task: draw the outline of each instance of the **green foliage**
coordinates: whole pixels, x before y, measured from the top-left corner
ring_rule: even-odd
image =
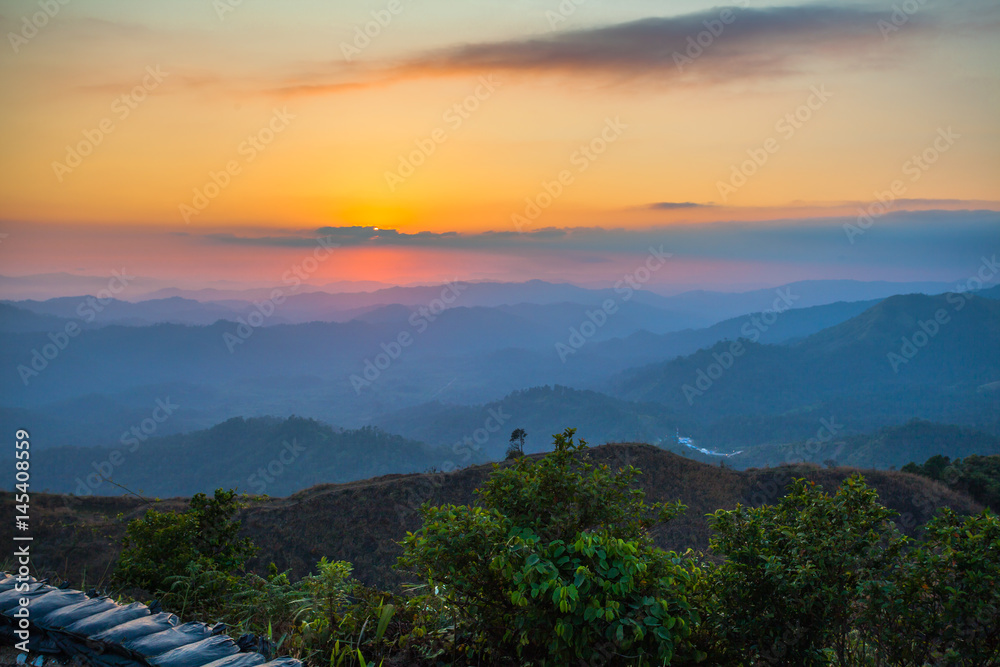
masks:
[[[272,564],[267,578],[251,574],[237,576],[191,563],[186,573],[168,579],[169,589],[161,598],[165,610],[176,613],[185,619],[224,622],[232,627],[235,635],[250,632],[266,637],[285,652],[313,663],[349,666],[375,664],[384,655],[401,651],[417,616],[405,601],[400,602],[395,596],[364,587],[351,578],[351,563],[323,559],[317,565],[317,572],[293,583],[287,573],[278,573]],[[397,605],[403,605],[403,613],[397,613]]]
[[[510,600],[520,609],[512,616],[508,636],[524,647],[544,647],[543,651],[534,651],[542,663],[560,665],[583,659],[591,659],[602,651],[609,662],[634,665],[669,663],[676,653],[686,650],[686,640],[698,620],[686,598],[692,577],[689,564],[675,554],[615,537],[607,531],[581,533],[575,542],[566,544],[559,540],[541,544],[536,535],[526,531],[510,540],[511,556],[496,558],[492,564],[508,583]]]
[[[288,645],[304,660],[339,665],[366,665],[391,653],[400,651],[412,622],[407,621],[412,616],[405,607],[402,614],[397,614],[397,609],[402,603],[393,595],[365,587],[351,578],[352,564],[342,561],[329,561],[324,557],[317,565],[318,573],[304,578],[299,587],[303,595],[295,604],[295,627]]]
[[[207,569],[204,563],[192,560],[188,565],[184,573],[166,578],[166,589],[158,591],[162,604],[182,617],[196,617],[210,621],[230,616],[229,603],[234,592],[238,588],[239,578],[231,574],[214,569]]]
[[[338,612],[345,604],[352,585],[351,576],[352,564],[342,561],[329,562],[325,556],[317,564],[318,574],[306,576],[302,581],[306,596],[300,602],[299,614],[305,613],[312,618],[324,618],[332,625],[339,621]]]
[[[910,463],[903,467],[901,471],[921,475],[942,482],[954,490],[966,493],[979,503],[1000,512],[1000,455],[991,455],[987,456],[971,455],[965,458],[952,461],[946,456],[935,455],[922,464]]]
[[[925,526],[920,541],[901,537],[890,521],[893,516],[859,475],[846,479],[833,496],[806,480],[795,480],[776,505],[716,512],[710,516],[714,557],[699,560],[656,548],[648,531],[685,509],[679,504],[647,504],[631,466],[617,470],[591,463],[586,445],[570,428],[555,437],[554,451],[540,459],[520,458],[497,467],[477,494],[478,505],[422,506],[423,528],[406,538],[400,563],[426,582],[399,595],[372,589],[352,579],[352,563],[320,559],[314,573],[294,582],[272,564],[266,576],[241,572],[255,546],[238,538],[240,501],[233,491],[196,496],[185,513],[150,511],[130,524],[116,575],[121,585],[144,587],[185,620],[223,621],[237,634],[251,632],[268,637],[284,652],[316,665],[648,665],[927,666],[984,667],[1000,663],[1000,518],[989,510],[968,518],[944,509]],[[964,460],[933,459],[925,469],[947,480],[989,478],[993,457],[969,457]]]
[[[121,554],[113,577],[118,586],[140,588],[153,593],[171,591],[171,578],[189,571],[193,564],[198,571],[215,571],[229,576],[242,569],[256,550],[250,540],[237,538],[241,525],[234,517],[242,505],[235,491],[217,489],[213,498],[201,493],[192,497],[189,509],[182,513],[148,510],[143,517],[133,520],[128,524]]]
[[[882,578],[871,585],[870,604],[860,625],[885,664],[906,666],[937,665],[986,666],[1000,664],[1000,518],[988,510],[977,516],[960,517],[945,508],[926,525],[923,540],[887,569]]]
[[[876,493],[857,475],[845,480],[833,497],[805,480],[795,480],[787,494],[776,505],[716,512],[709,520],[715,532],[710,547],[727,560],[711,571],[702,590],[707,615],[710,652],[736,662],[737,655],[781,665],[826,665],[833,656],[843,665],[848,657],[857,606],[863,602],[865,588],[896,556],[905,543],[889,520],[895,513],[879,504]]]
[[[586,443],[573,441],[573,428],[554,436],[555,450],[539,461],[521,458],[506,468],[497,466],[479,495],[481,506],[423,507],[424,527],[406,537],[400,565],[418,572],[458,611],[455,645],[471,659],[497,661],[499,657],[516,655],[521,664],[558,665],[599,658],[606,664],[638,665],[669,662],[675,654],[689,652],[687,638],[699,621],[686,597],[694,573],[689,561],[653,547],[648,528],[679,513],[681,505],[645,505],[643,492],[630,486],[638,472],[630,467],[614,474],[607,466],[593,466],[585,461]]]
[[[921,474],[935,480],[942,480],[942,474],[946,468],[950,465],[950,457],[941,455],[934,455],[927,460],[921,467],[913,463],[908,464],[902,468],[902,472],[908,472],[917,474]]]
[[[589,530],[606,529],[622,539],[650,541],[648,529],[679,514],[685,508],[678,504],[663,504],[645,505],[645,492],[632,486],[640,471],[631,466],[613,472],[608,465],[594,466],[586,461],[587,441],[574,442],[575,429],[568,429],[563,433],[554,435],[554,450],[539,461],[524,458],[507,467],[494,466],[494,471],[482,489],[477,492],[481,503],[503,515],[518,527],[532,529],[543,540],[574,540],[577,534]]]

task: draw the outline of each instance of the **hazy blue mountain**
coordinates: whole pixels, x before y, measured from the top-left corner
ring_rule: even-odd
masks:
[[[478,406],[464,406],[435,403],[424,404],[396,412],[378,419],[375,424],[384,430],[432,444],[451,447],[457,465],[464,463],[479,455],[492,459],[502,458],[508,445],[511,432],[517,428],[524,428],[529,434],[525,450],[530,453],[544,451],[551,446],[552,436],[570,426],[577,428],[595,444],[613,441],[631,441],[654,442],[675,431],[679,423],[676,417],[661,406],[627,402],[593,391],[583,391],[557,385],[539,387],[513,392],[502,399]]]
[[[616,439],[633,432],[652,440],[679,426],[722,447],[787,442],[813,435],[821,417],[850,418],[846,433],[867,432],[916,417],[973,426],[992,433],[1000,427],[997,301],[981,297],[904,295],[876,303],[840,303],[740,316],[709,327],[658,334],[634,328],[670,324],[669,312],[630,300],[588,339],[572,340],[595,307],[570,303],[456,307],[432,317],[418,307],[398,304],[373,308],[350,322],[250,327],[223,320],[208,326],[110,326],[83,331],[71,340],[49,331],[0,332],[0,364],[10,371],[0,376],[0,427],[17,428],[28,422],[36,424],[45,447],[78,444],[112,446],[139,420],[147,419],[159,399],[180,405],[169,421],[157,426],[157,435],[203,428],[236,416],[301,415],[354,428],[373,423],[415,439],[449,445],[471,424],[463,417],[527,387],[554,385],[589,390],[582,412],[567,404],[536,416],[526,407],[525,417],[546,430],[593,413],[592,432],[597,439]],[[903,353],[903,337],[923,343],[920,322],[928,326],[940,309],[948,318],[909,361]],[[728,360],[733,339],[747,336],[744,355]],[[7,310],[30,321],[61,325],[64,320],[38,320],[39,315]],[[434,420],[420,414],[438,414],[434,403],[450,406]],[[705,375],[724,370],[715,380]]]
[[[31,409],[0,407],[0,428],[12,431],[30,426],[33,449],[41,449],[62,446],[104,447],[117,446],[130,430],[138,427],[144,438],[148,437],[142,429],[161,436],[212,426],[225,418],[227,413],[207,413],[205,407],[210,406],[215,396],[211,393],[194,387],[177,384],[160,386],[151,391],[148,387],[114,395],[91,394]],[[161,404],[171,406],[168,415],[157,409]]]
[[[723,340],[744,338],[765,343],[784,343],[813,334],[858,315],[874,305],[877,301],[844,302],[784,311],[773,323],[761,312],[742,315],[702,329],[689,329],[657,335],[646,330],[633,333],[623,338],[606,341],[597,341],[568,356],[567,363],[575,364],[588,363],[606,368],[610,360],[623,367],[640,365],[655,359],[668,360],[678,356],[691,354]],[[605,363],[597,364],[598,359]]]
[[[345,482],[393,473],[421,472],[442,465],[446,452],[370,428],[344,431],[313,420],[264,418],[249,419],[235,418],[206,430],[139,442],[135,440],[113,448],[66,447],[39,451],[35,459],[32,484],[37,489],[81,495],[118,495],[125,492],[121,487],[148,496],[175,496],[209,492],[217,488],[236,488],[244,492],[282,496],[320,483]],[[103,480],[102,475],[113,480],[120,487]]]
[[[737,293],[696,291],[665,297],[650,289],[612,288],[590,289],[573,285],[534,280],[523,283],[474,282],[457,284],[454,305],[467,307],[572,304],[593,308],[610,299],[620,305],[627,303],[667,311],[657,315],[649,330],[657,332],[707,326],[722,320],[771,308],[777,298],[787,299],[795,309],[838,302],[878,299],[897,294],[915,292],[940,293],[949,287],[942,283],[897,283],[846,281],[803,281],[779,287]],[[302,284],[295,278],[270,288],[181,290],[164,288],[143,296],[133,288],[139,279],[129,282],[130,301],[115,300],[99,309],[98,324],[117,323],[135,325],[159,323],[210,324],[219,319],[245,318],[277,291],[283,300],[265,320],[265,325],[315,322],[345,322],[384,306],[430,307],[447,285],[379,287],[377,283],[345,283],[330,286],[353,290],[333,292]],[[85,295],[13,302],[17,306],[34,312],[78,319],[94,309]],[[0,278],[0,293],[16,294],[34,278]],[[37,275],[38,290],[45,291],[74,277],[67,274]],[[91,287],[91,296],[107,287],[107,280],[91,278],[73,282],[74,290]],[[664,318],[670,326],[658,324]]]
[[[821,431],[822,419],[838,419],[844,434],[869,431],[915,417],[975,427],[993,434],[1000,434],[1000,322],[1000,302],[976,297],[910,295],[889,298],[854,318],[789,345],[764,345],[741,340],[743,354],[732,357],[733,342],[723,342],[686,357],[623,372],[609,386],[610,393],[623,399],[657,403],[696,422],[694,435],[709,439],[711,444],[732,448],[764,443],[779,443],[809,438]],[[930,323],[939,312],[949,319],[935,330]],[[925,334],[920,322],[935,335]]]
[[[905,424],[880,429],[876,432],[835,437],[823,442],[798,441],[789,443],[764,445],[747,448],[742,454],[726,459],[727,463],[739,468],[775,466],[793,462],[806,461],[818,464],[831,463],[861,468],[898,469],[910,462],[923,461],[937,454],[945,455],[951,458],[963,458],[970,455],[987,455],[1000,454],[1000,437],[965,427],[934,423],[914,418]],[[691,454],[692,459],[707,460],[704,456]]]
[[[793,308],[803,308],[839,302],[850,302],[880,300],[895,295],[914,293],[939,294],[954,288],[953,283],[931,282],[913,282],[899,283],[879,281],[828,280],[796,281],[776,288],[767,288],[741,292],[717,292],[702,290],[691,291],[667,297],[667,307],[697,315],[704,315],[716,321],[739,316],[745,313],[764,311],[772,307],[776,299],[786,297],[793,302]]]
[[[245,313],[247,303],[238,309],[212,303],[206,303],[177,297],[130,302],[112,298],[101,301],[92,295],[55,298],[43,301],[28,300],[11,303],[16,306],[35,313],[76,320],[82,324],[108,325],[113,324],[140,326],[163,323],[202,325],[211,324],[221,319],[234,320]]]
[[[95,294],[108,287],[111,274],[104,276],[84,276],[63,272],[17,276],[8,276],[0,275],[0,294],[6,299],[37,299],[42,300],[80,293],[84,294],[91,293]],[[154,279],[138,276],[129,280],[129,289],[132,294],[143,295],[163,285]]]
[[[4,302],[0,302],[0,331],[13,333],[46,332],[60,330],[67,324],[67,320],[63,318],[39,313]]]
[[[855,317],[786,346],[763,345],[747,341],[720,343],[685,358],[628,371],[616,381],[616,394],[634,400],[650,400],[672,405],[695,404],[725,406],[726,412],[751,408],[789,409],[803,401],[833,394],[867,393],[878,390],[923,385],[939,388],[960,387],[971,389],[1000,379],[1000,303],[993,300],[949,294],[940,296],[910,295],[887,298]],[[733,344],[742,346],[743,354],[732,357]],[[695,387],[701,394],[685,393],[684,386]],[[943,323],[935,322],[935,314],[942,314]],[[718,378],[709,377],[710,369]]]

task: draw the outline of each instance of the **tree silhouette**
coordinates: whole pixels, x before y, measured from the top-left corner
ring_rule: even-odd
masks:
[[[506,456],[507,459],[516,458],[520,457],[524,455],[524,443],[528,433],[522,428],[516,428],[511,434],[509,441],[509,445]]]

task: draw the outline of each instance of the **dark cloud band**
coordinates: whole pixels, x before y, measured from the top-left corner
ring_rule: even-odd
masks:
[[[401,247],[505,253],[626,253],[645,252],[649,246],[661,246],[678,257],[748,262],[818,262],[843,265],[894,265],[962,266],[979,253],[997,251],[996,240],[1000,231],[1000,211],[900,211],[888,213],[871,222],[863,238],[850,244],[844,226],[858,223],[853,217],[822,218],[768,222],[678,224],[650,229],[601,228],[550,228],[524,232],[439,233],[427,232],[412,234],[372,227],[323,227],[308,235],[248,237],[229,234],[215,234],[201,237],[210,243],[281,248],[316,246],[319,238],[343,248]]]

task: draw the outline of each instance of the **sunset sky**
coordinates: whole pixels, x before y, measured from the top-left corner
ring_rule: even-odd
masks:
[[[3,147],[0,174],[0,274],[10,276],[63,272],[101,277],[119,268],[173,284],[274,283],[324,235],[340,246],[311,279],[315,284],[344,280],[396,283],[540,278],[591,284],[611,283],[661,245],[675,260],[655,281],[680,286],[758,286],[808,278],[959,280],[1000,247],[1000,4],[988,0],[763,4],[746,0],[724,7],[698,0],[449,0],[155,0],[5,0],[0,6]],[[873,216],[852,234],[862,210]]]

